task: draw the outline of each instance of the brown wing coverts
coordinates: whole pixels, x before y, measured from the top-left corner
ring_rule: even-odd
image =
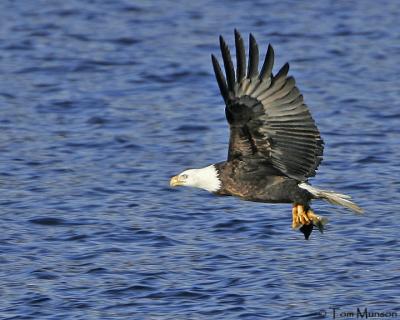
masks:
[[[226,116],[230,126],[230,137],[228,159],[243,158],[261,159],[264,164],[266,159],[277,169],[287,176],[302,181],[314,175],[317,168],[322,159],[323,149],[323,141],[312,117],[299,90],[295,85],[295,79],[288,75],[289,67],[287,63],[280,69],[276,75],[271,74],[274,61],[274,50],[270,44],[260,73],[258,72],[259,54],[257,42],[251,34],[249,40],[249,62],[246,69],[246,58],[244,42],[239,32],[235,29],[235,38],[237,65],[235,73],[229,49],[224,39],[220,36],[220,45],[226,75],[226,79],[215,56],[212,54],[212,61],[218,84],[226,105]]]

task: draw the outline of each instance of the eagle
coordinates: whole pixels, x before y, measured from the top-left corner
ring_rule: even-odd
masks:
[[[227,160],[198,169],[188,169],[170,179],[170,187],[185,186],[200,188],[219,196],[234,196],[247,201],[270,203],[292,203],[292,228],[301,230],[307,240],[315,226],[322,233],[327,219],[314,213],[310,205],[313,199],[323,199],[333,204],[343,206],[357,213],[362,213],[363,209],[350,200],[350,196],[312,186],[307,180],[314,176],[323,156],[324,142],[300,91],[297,87],[293,76],[288,76],[289,64],[285,64],[276,74],[272,73],[274,61],[274,48],[269,44],[261,70],[259,68],[259,52],[258,45],[253,35],[249,34],[248,64],[246,55],[244,41],[240,33],[235,28],[236,71],[233,64],[229,48],[223,37],[219,37],[220,46],[225,73],[223,73],[217,58],[212,53],[211,58],[217,82],[226,107],[225,112],[230,131],[229,143]]]

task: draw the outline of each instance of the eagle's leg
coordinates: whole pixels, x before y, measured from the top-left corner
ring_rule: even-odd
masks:
[[[307,208],[305,206],[301,205],[297,205],[298,218],[299,222],[303,225],[306,225],[310,224],[310,220],[307,214],[308,212]]]
[[[308,239],[313,229],[313,226],[316,226],[322,234],[324,228],[324,224],[328,221],[326,219],[321,217],[317,215],[307,206],[302,205],[298,204],[293,204],[292,213],[292,228],[295,229],[299,228],[301,225],[300,231],[302,231],[306,239]]]
[[[292,215],[292,228],[296,229],[301,226],[300,230],[304,235],[306,240],[308,240],[310,235],[311,234],[313,229],[313,225],[310,221],[309,217],[307,215],[307,208],[302,205],[297,204],[293,204]]]
[[[305,206],[298,204],[293,204],[292,213],[292,229],[296,229],[303,225],[307,225],[310,224],[310,219],[307,215],[307,209]]]
[[[295,229],[299,228],[301,225],[301,224],[298,217],[298,213],[297,204],[293,204],[292,211],[292,228]]]

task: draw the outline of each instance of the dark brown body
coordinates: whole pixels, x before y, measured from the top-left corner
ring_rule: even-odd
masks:
[[[300,204],[307,206],[312,198],[311,194],[307,191],[298,187],[299,181],[285,176],[278,170],[269,165],[258,160],[252,160],[246,159],[246,161],[236,159],[231,161],[222,162],[215,165],[218,171],[222,185],[220,190],[215,193],[219,195],[229,195],[238,197],[244,200],[269,203],[293,203]]]

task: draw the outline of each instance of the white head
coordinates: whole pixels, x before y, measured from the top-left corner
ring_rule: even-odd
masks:
[[[218,176],[218,172],[214,165],[209,166],[204,168],[198,169],[190,169],[184,171],[178,175],[171,178],[170,182],[170,186],[174,187],[177,186],[187,186],[199,188],[206,190],[210,192],[215,192],[221,188],[221,182]]]

